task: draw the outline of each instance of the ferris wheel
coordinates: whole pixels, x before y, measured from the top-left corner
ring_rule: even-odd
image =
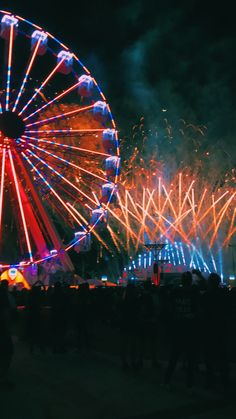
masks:
[[[59,256],[64,266],[70,269],[70,259],[66,251],[87,240],[98,224],[106,223],[110,204],[114,203],[116,196],[116,188],[120,167],[119,144],[116,126],[108,103],[95,79],[77,56],[55,37],[40,27],[21,17],[5,11],[0,11],[0,52],[1,56],[0,71],[1,76],[0,99],[0,268],[28,266]]]

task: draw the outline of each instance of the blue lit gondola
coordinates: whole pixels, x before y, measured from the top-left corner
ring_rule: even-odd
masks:
[[[91,246],[91,235],[90,233],[86,234],[85,231],[77,231],[79,232],[75,232],[75,239],[76,245],[75,243],[74,249],[77,253],[82,252],[87,252],[90,250]]]
[[[62,50],[58,53],[57,57],[57,61],[58,65],[61,61],[61,64],[58,69],[59,72],[63,74],[68,74],[71,72],[73,63],[73,56],[70,52],[63,50]]]
[[[110,151],[111,153],[114,148],[115,150],[116,142],[116,133],[115,129],[107,129],[103,131],[102,138],[103,145],[105,152],[109,153]]]
[[[101,208],[96,208],[98,209],[93,210],[90,222],[92,225],[96,224],[96,229],[101,230],[105,229],[107,225],[108,217],[108,213]]]
[[[79,77],[79,81],[78,90],[79,94],[83,97],[88,97],[92,96],[94,85],[94,83],[92,77],[87,75],[83,75]]]
[[[36,46],[39,40],[40,40],[40,42],[37,50],[37,54],[42,56],[43,55],[44,55],[47,49],[47,45],[48,37],[46,33],[42,31],[36,30],[32,33],[31,38],[31,50],[33,50]]]
[[[1,24],[1,29],[0,36],[5,39],[9,39],[10,33],[10,29],[12,25],[14,27],[13,36],[14,39],[17,34],[18,20],[18,19],[13,16],[9,15],[5,15],[2,17]]]
[[[115,203],[116,201],[116,192],[115,185],[112,183],[107,183],[102,186],[102,201],[103,203],[107,203],[108,201],[111,203]]]
[[[94,118],[97,120],[101,121],[105,120],[108,115],[108,110],[106,102],[101,101],[97,101],[94,105],[93,110]]]
[[[112,157],[108,157],[105,161],[105,168],[106,174],[108,177],[118,175],[120,172],[120,158],[116,156],[110,156]]]

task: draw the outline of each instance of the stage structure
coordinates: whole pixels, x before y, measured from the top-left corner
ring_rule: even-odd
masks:
[[[166,246],[165,243],[156,243],[158,242],[150,243],[150,242],[144,244],[145,248],[150,252],[151,251],[153,251],[153,257],[152,276],[152,282],[156,285],[160,284],[161,267],[162,263],[166,262],[164,261],[166,260],[159,259],[158,256],[162,249]]]

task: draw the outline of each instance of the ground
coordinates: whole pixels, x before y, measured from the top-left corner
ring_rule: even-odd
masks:
[[[99,332],[99,338],[90,353],[77,352],[71,348],[67,354],[52,354],[50,350],[41,354],[39,350],[31,356],[24,342],[19,339],[15,344],[15,354],[9,378],[14,382],[15,386],[9,389],[1,390],[0,397],[1,403],[0,407],[1,419],[68,419],[72,418],[89,419],[170,419],[175,418],[208,419],[235,418],[236,403],[232,395],[218,392],[214,393],[203,389],[199,382],[196,387],[190,391],[185,388],[183,382],[183,373],[180,369],[176,374],[172,389],[167,389],[161,386],[165,361],[161,360],[160,368],[151,368],[150,361],[146,359],[144,367],[141,371],[131,372],[122,371],[118,354],[114,347],[109,349],[104,346],[106,331],[106,325]],[[232,368],[233,376],[236,376],[236,367],[233,363]]]

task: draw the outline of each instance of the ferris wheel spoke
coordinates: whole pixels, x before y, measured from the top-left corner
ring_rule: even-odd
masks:
[[[51,100],[35,111],[30,114],[24,118],[23,119],[24,122],[28,120],[28,119],[33,117],[33,116],[37,114],[52,104],[59,100],[66,95],[72,91],[77,87],[78,87],[79,83],[80,82],[77,82],[67,89],[60,94],[55,97]]]
[[[88,153],[89,153],[105,157],[110,157],[113,155],[100,152],[94,150],[86,149],[79,147],[61,143],[54,141],[42,139],[37,138],[25,135],[23,135],[22,138],[27,139],[29,139],[37,142],[38,143],[45,143],[50,145],[53,146],[65,148],[68,150],[66,151],[75,150],[83,152]]]
[[[95,104],[80,108],[78,108],[74,109],[74,110],[59,114],[52,117],[37,121],[37,122],[26,124],[26,129],[29,127],[47,123],[54,121],[61,118],[66,117],[80,113],[84,111],[92,109],[95,106],[93,105]]]
[[[71,203],[67,202],[67,206],[71,208],[83,222],[85,224],[87,224],[87,221],[79,211],[75,209],[75,208]]]
[[[79,188],[66,178],[60,173],[56,170],[43,159],[38,156],[33,152],[31,150],[27,149],[27,150],[30,154],[30,155],[34,157],[39,161],[45,166],[49,169],[61,179],[68,184],[74,189],[89,200],[91,202],[97,206],[97,202],[85,193]]]
[[[103,128],[95,129],[73,129],[69,128],[67,129],[60,129],[42,130],[25,130],[25,133],[28,134],[40,134],[44,135],[53,134],[53,135],[58,134],[62,135],[60,134],[66,135],[68,134],[73,135],[78,134],[82,134],[97,133],[102,132],[105,130]]]
[[[53,201],[54,200],[49,198],[51,197],[48,197],[47,200],[48,203],[53,209],[59,218],[62,219],[65,224],[71,226],[69,227],[73,228],[73,222],[70,221],[68,217],[68,214],[63,214],[63,210],[62,212],[58,207],[58,203]]]
[[[138,239],[138,237],[130,226],[117,215],[111,208],[106,206],[103,203],[103,208],[109,211],[116,220],[119,221],[120,224],[124,226],[127,231],[129,231],[129,232],[131,235],[132,236],[136,239]]]
[[[31,147],[40,151],[55,158],[68,165],[76,168],[85,173],[86,173],[91,176],[103,181],[103,182],[107,182],[107,179],[96,174],[88,170],[84,169],[84,168],[73,163],[61,157],[57,156],[57,155],[46,150],[31,143],[27,144],[31,146]]]
[[[82,227],[82,225],[81,223],[71,210],[68,207],[66,203],[55,190],[45,177],[42,174],[32,162],[29,158],[30,157],[26,156],[24,152],[22,152],[22,155],[38,175],[40,178],[57,199],[61,204],[70,214],[77,223]]]
[[[101,237],[95,230],[94,227],[91,227],[89,230],[99,241],[106,249],[110,251],[109,248],[109,247]],[[86,219],[82,216],[82,215],[73,205],[68,202],[67,203],[68,207],[72,209],[76,214],[77,216],[81,218],[84,223],[87,223]],[[69,250],[72,246],[73,245],[69,246],[67,250]]]
[[[14,38],[14,26],[13,22],[10,26],[10,33],[9,42],[8,55],[7,74],[6,93],[6,99],[5,106],[5,110],[8,111],[9,107],[10,88],[11,79],[12,61],[13,42]]]
[[[2,157],[1,179],[0,192],[0,237],[1,239],[2,223],[3,205],[3,197],[4,189],[5,171],[5,166],[6,154],[6,150],[4,147]]]
[[[12,154],[10,149],[9,148],[8,153],[11,167],[17,196],[23,225],[26,241],[29,255],[30,261],[33,262],[32,250],[31,247],[28,231],[26,222],[25,217],[24,210],[21,197],[19,185],[16,173],[13,159]]]
[[[12,111],[14,112],[16,109],[18,104],[24,88],[27,82],[29,74],[33,65],[33,64],[39,48],[41,40],[41,38],[39,38],[35,47],[32,55],[27,69],[25,73],[25,75],[20,88],[14,105]]]
[[[36,89],[35,88],[35,92],[33,95],[28,101],[25,105],[21,110],[18,115],[22,115],[24,112],[32,102],[35,98],[41,91],[52,77],[56,72],[58,69],[62,64],[64,60],[64,58],[62,58],[53,69],[42,83],[40,87]]]

